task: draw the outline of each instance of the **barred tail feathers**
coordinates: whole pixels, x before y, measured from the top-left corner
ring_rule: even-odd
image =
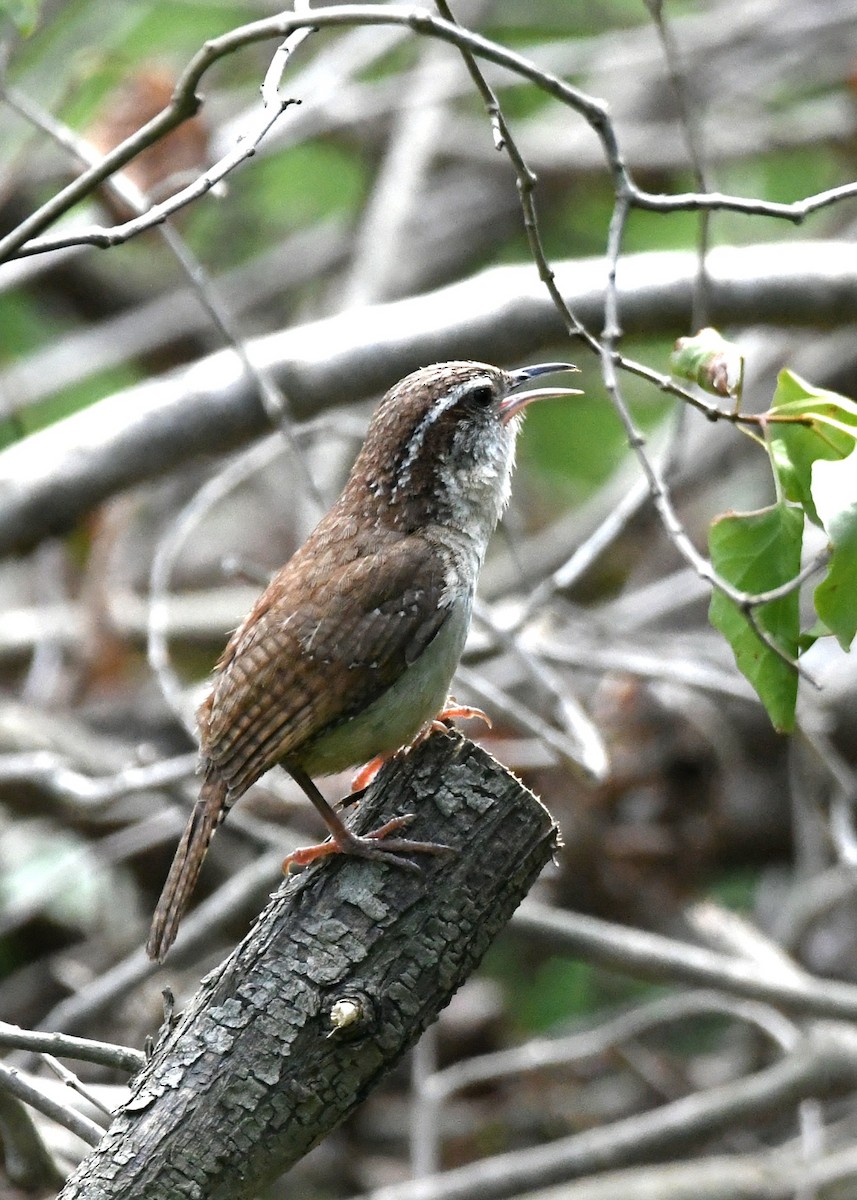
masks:
[[[146,952],[150,958],[162,962],[175,939],[180,922],[194,891],[213,833],[226,811],[227,785],[222,779],[209,775],[203,783],[200,795],[184,830],[155,910],[146,946]]]

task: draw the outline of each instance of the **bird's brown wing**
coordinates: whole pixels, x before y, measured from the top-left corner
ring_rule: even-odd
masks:
[[[311,555],[298,554],[279,573],[229,643],[217,668],[212,691],[198,712],[204,765],[222,778],[228,786],[230,803],[272,766],[332,724],[369,706],[423,651],[446,622],[450,610],[440,603],[445,581],[437,550],[416,537],[381,544],[316,578]]]

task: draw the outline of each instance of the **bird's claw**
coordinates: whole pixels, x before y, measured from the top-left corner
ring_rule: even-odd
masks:
[[[406,828],[415,820],[416,814],[406,814],[392,819],[377,829],[365,835],[357,835],[348,831],[347,837],[336,840],[332,838],[320,844],[298,848],[285,858],[282,865],[284,873],[289,873],[293,867],[304,867],[320,859],[336,854],[342,854],[374,861],[381,861],[419,874],[420,866],[405,859],[404,855],[421,853],[439,855],[455,853],[453,848],[440,843],[414,841],[404,838],[389,838],[390,834]]]
[[[466,705],[459,705],[450,699],[442,711],[437,714],[430,726],[431,730],[441,731],[446,728],[446,722],[456,720],[478,719],[482,721],[488,729],[492,729],[492,722],[489,716],[481,709]]]

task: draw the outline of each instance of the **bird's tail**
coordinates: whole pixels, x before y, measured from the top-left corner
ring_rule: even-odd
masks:
[[[182,917],[187,907],[199,876],[213,833],[226,811],[227,786],[223,780],[210,775],[204,781],[199,798],[184,830],[155,910],[146,946],[148,957],[162,962],[174,941]]]

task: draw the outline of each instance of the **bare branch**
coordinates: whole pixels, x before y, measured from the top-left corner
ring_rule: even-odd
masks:
[[[85,1085],[74,1072],[67,1068],[57,1059],[49,1053],[43,1053],[42,1058],[48,1068],[71,1090],[80,1096],[100,1114],[103,1119],[96,1123],[106,1128],[112,1116],[112,1109],[108,1106]]]
[[[212,1200],[257,1197],[261,1185],[295,1161],[354,1109],[369,1087],[401,1057],[475,966],[554,851],[556,828],[541,804],[493,759],[459,737],[436,735],[386,766],[361,803],[357,823],[362,831],[376,827],[380,818],[415,812],[414,835],[455,846],[456,854],[433,860],[417,873],[341,859],[289,878],[238,949],[208,978],[174,1030],[158,1045],[150,1065],[133,1081],[131,1097],[96,1150],[67,1184],[62,1197],[145,1195],[151,1199],[176,1196],[190,1181]]]
[[[69,245],[66,237],[37,239],[39,233],[133,157],[197,112],[201,103],[196,91],[208,69],[221,58],[259,41],[284,38],[302,29],[358,25],[403,25],[417,33],[438,38],[521,75],[580,114],[598,135],[617,196],[634,206],[660,212],[713,209],[776,217],[799,224],[814,212],[857,195],[857,184],[842,185],[787,205],[714,193],[667,196],[652,194],[636,186],[627,169],[615,130],[604,104],[503,46],[417,7],[342,5],[338,8],[313,10],[311,14],[283,14],[236,28],[218,38],[210,39],[189,62],[176,86],[171,104],[142,128],[40,208],[0,242],[0,261],[19,254],[41,253]],[[96,229],[75,237],[109,247],[203,194],[247,157],[247,149],[240,144],[213,169],[148,214],[114,230]],[[255,135],[254,145],[263,138],[280,114],[266,114]]]
[[[173,955],[177,964],[211,942],[213,933],[229,918],[245,909],[249,900],[260,901],[278,879],[278,869],[284,853],[282,849],[263,855],[232,875],[212,896],[197,907],[183,922],[181,941]],[[53,1029],[68,1030],[77,1028],[85,1021],[104,1012],[141,983],[155,974],[158,968],[145,954],[141,944],[140,948],[115,964],[77,992],[57,1004],[44,1018],[43,1024]],[[283,838],[285,848],[290,849],[288,840]]]
[[[101,1138],[103,1131],[99,1125],[84,1115],[56,1101],[25,1079],[19,1071],[0,1063],[0,1087],[38,1111],[49,1117],[75,1134],[89,1145],[96,1145]]]
[[[713,1134],[737,1126],[746,1120],[786,1111],[805,1096],[835,1095],[852,1090],[857,1082],[857,1034],[847,1025],[815,1028],[798,1040],[792,1051],[779,1062],[746,1077],[689,1095],[650,1111],[560,1139],[542,1146],[495,1156],[433,1177],[375,1191],[373,1200],[463,1200],[478,1194],[482,1200],[493,1200],[518,1195],[523,1188],[544,1187],[600,1170],[612,1169],[659,1154],[675,1153]]]
[[[605,1173],[591,1178],[563,1183],[557,1187],[521,1193],[528,1200],[614,1200],[621,1196],[623,1200],[689,1200],[776,1200],[809,1195],[816,1200],[841,1200],[857,1182],[857,1151],[852,1145],[842,1149],[808,1158],[781,1147],[769,1152],[729,1156],[717,1155]]]
[[[57,1033],[27,1030],[0,1021],[0,1046],[21,1049],[94,1063],[133,1073],[140,1069],[146,1061],[142,1053],[131,1048]]]
[[[826,979],[817,979],[808,973],[772,980],[760,974],[757,964],[638,929],[633,929],[581,914],[554,910],[529,899],[515,915],[512,925],[566,953],[633,975],[651,979],[678,981],[716,988],[774,1005],[788,1011],[853,1021],[857,1018],[857,985]]]
[[[128,767],[114,774],[95,778],[70,767],[62,755],[52,751],[44,750],[0,755],[0,782],[30,779],[39,779],[50,793],[63,799],[71,800],[79,807],[98,808],[108,805],[120,797],[135,792],[159,788],[192,778],[196,771],[197,754],[186,754],[144,765]]]
[[[41,253],[68,245],[66,238],[36,240],[39,233],[131,159],[198,111],[201,102],[197,90],[205,74],[217,60],[260,41],[285,38],[303,29],[356,25],[398,25],[463,46],[532,80],[582,113],[607,145],[609,158],[618,162],[613,131],[603,105],[571,85],[538,69],[535,65],[501,45],[435,17],[426,10],[415,7],[344,5],[335,8],[304,13],[283,14],[233,29],[219,38],[210,39],[190,61],[177,83],[170,105],[143,127],[30,216],[0,242],[0,262],[16,254]],[[73,245],[82,239],[96,245],[109,246],[148,227],[204,193],[250,155],[280,115],[288,100],[271,114],[266,112],[252,138],[245,138],[249,147],[240,142],[219,164],[149,214],[114,230],[96,229],[75,236]]]
[[[256,393],[232,351],[221,351],[186,369],[120,392],[0,453],[0,554],[25,549],[49,534],[69,528],[80,515],[117,490],[158,475],[197,456],[230,450],[269,428]],[[271,371],[290,396],[296,417],[304,417],[375,394],[418,365],[454,356],[510,362],[532,353],[535,347],[556,342],[562,333],[554,308],[531,267],[496,267],[468,280],[419,297],[346,313],[250,341],[247,353]],[[853,286],[853,244],[833,242],[717,248],[708,256],[714,319],[840,324],[857,316],[857,298]],[[624,258],[618,293],[625,331],[638,333],[671,330],[687,319],[697,264],[693,253],[661,252]],[[585,324],[598,323],[603,311],[604,259],[557,264],[555,271],[559,289]]]
[[[40,1131],[37,1127],[31,1109],[22,1101],[0,1088],[0,1126],[3,1136],[4,1166],[10,1182],[28,1191],[47,1189],[55,1190],[63,1184],[65,1174],[56,1159],[47,1148]]]

